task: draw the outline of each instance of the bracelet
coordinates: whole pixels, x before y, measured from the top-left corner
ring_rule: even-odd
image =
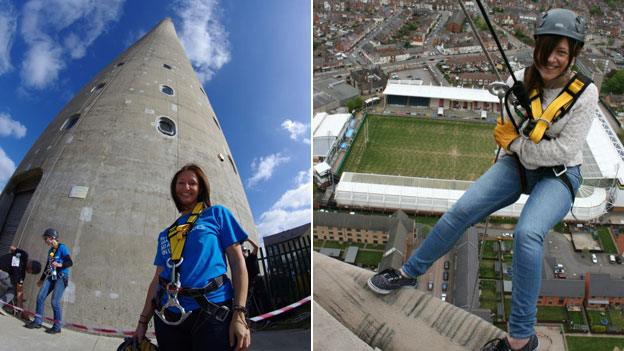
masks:
[[[246,307],[241,305],[236,304],[232,306],[232,310],[235,311],[241,312],[246,316],[248,312]]]

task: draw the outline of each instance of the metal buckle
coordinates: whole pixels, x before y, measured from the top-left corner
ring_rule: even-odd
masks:
[[[176,326],[182,323],[193,311],[186,312],[186,310],[181,306],[177,297],[180,290],[181,285],[179,280],[176,275],[175,268],[179,266],[183,262],[183,258],[178,262],[174,264],[171,258],[169,258],[166,264],[172,271],[171,281],[165,287],[168,298],[167,302],[161,307],[160,311],[155,311],[155,313],[165,324],[170,325]],[[180,318],[176,321],[171,321],[167,320],[165,311],[169,308],[177,309],[180,313]]]
[[[221,322],[225,321],[227,318],[229,314],[230,310],[227,306],[220,306],[214,313],[215,319],[216,319]]]
[[[552,168],[554,173],[556,177],[558,177],[563,174],[567,172],[567,166],[565,165],[563,165],[563,170],[561,172],[557,172],[557,170],[556,170],[558,166],[556,166]]]
[[[509,86],[504,82],[498,81],[497,81],[490,83],[488,86],[488,90],[492,95],[496,96],[500,99],[504,98],[504,97],[509,89]]]
[[[193,311],[186,312],[183,306],[181,306],[177,297],[180,288],[179,284],[169,283],[166,287],[168,298],[167,302],[161,307],[160,311],[155,311],[155,313],[165,324],[170,325],[176,326],[182,323]],[[180,318],[176,321],[171,321],[167,320],[165,311],[169,308],[177,309],[180,313]]]
[[[541,117],[534,120],[537,122],[542,121],[547,123],[549,129],[550,125],[551,127],[551,122],[544,118]]]

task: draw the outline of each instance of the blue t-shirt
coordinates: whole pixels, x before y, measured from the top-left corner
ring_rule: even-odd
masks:
[[[69,256],[70,252],[66,245],[60,242],[54,256],[54,261],[58,263],[63,264]],[[64,268],[57,268],[57,273],[69,278],[70,272],[70,267]],[[50,253],[55,249],[52,247],[48,251],[48,256],[47,254],[48,261],[50,257]]]
[[[187,235],[182,255],[184,261],[176,269],[180,274],[180,280],[182,288],[202,288],[212,279],[226,273],[227,265],[225,250],[231,245],[245,241],[248,236],[228,209],[219,205],[215,205],[204,210],[199,217],[190,231]],[[168,281],[171,279],[171,270],[166,264],[171,255],[170,246],[167,236],[169,228],[165,228],[159,235],[154,265],[165,268],[160,276]],[[233,289],[229,278],[220,288],[206,295],[209,301],[217,303],[226,301],[233,298]],[[183,296],[178,299],[187,312],[199,308],[193,297]],[[190,215],[184,215],[177,220],[176,225],[184,224]],[[165,303],[168,297],[165,292],[161,303]]]

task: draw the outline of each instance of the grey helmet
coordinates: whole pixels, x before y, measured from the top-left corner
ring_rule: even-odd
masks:
[[[534,37],[542,35],[557,35],[571,38],[578,41],[582,44],[584,43],[586,31],[586,22],[583,17],[570,10],[564,9],[552,9],[542,14],[543,15],[538,19],[534,35]]]
[[[54,239],[58,239],[59,235],[58,231],[52,228],[49,228],[45,230],[42,236],[45,237],[50,237]]]

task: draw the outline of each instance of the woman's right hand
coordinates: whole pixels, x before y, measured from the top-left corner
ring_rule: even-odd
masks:
[[[135,330],[135,336],[140,343],[145,337],[146,332],[148,327],[147,323],[145,323],[139,322]]]

